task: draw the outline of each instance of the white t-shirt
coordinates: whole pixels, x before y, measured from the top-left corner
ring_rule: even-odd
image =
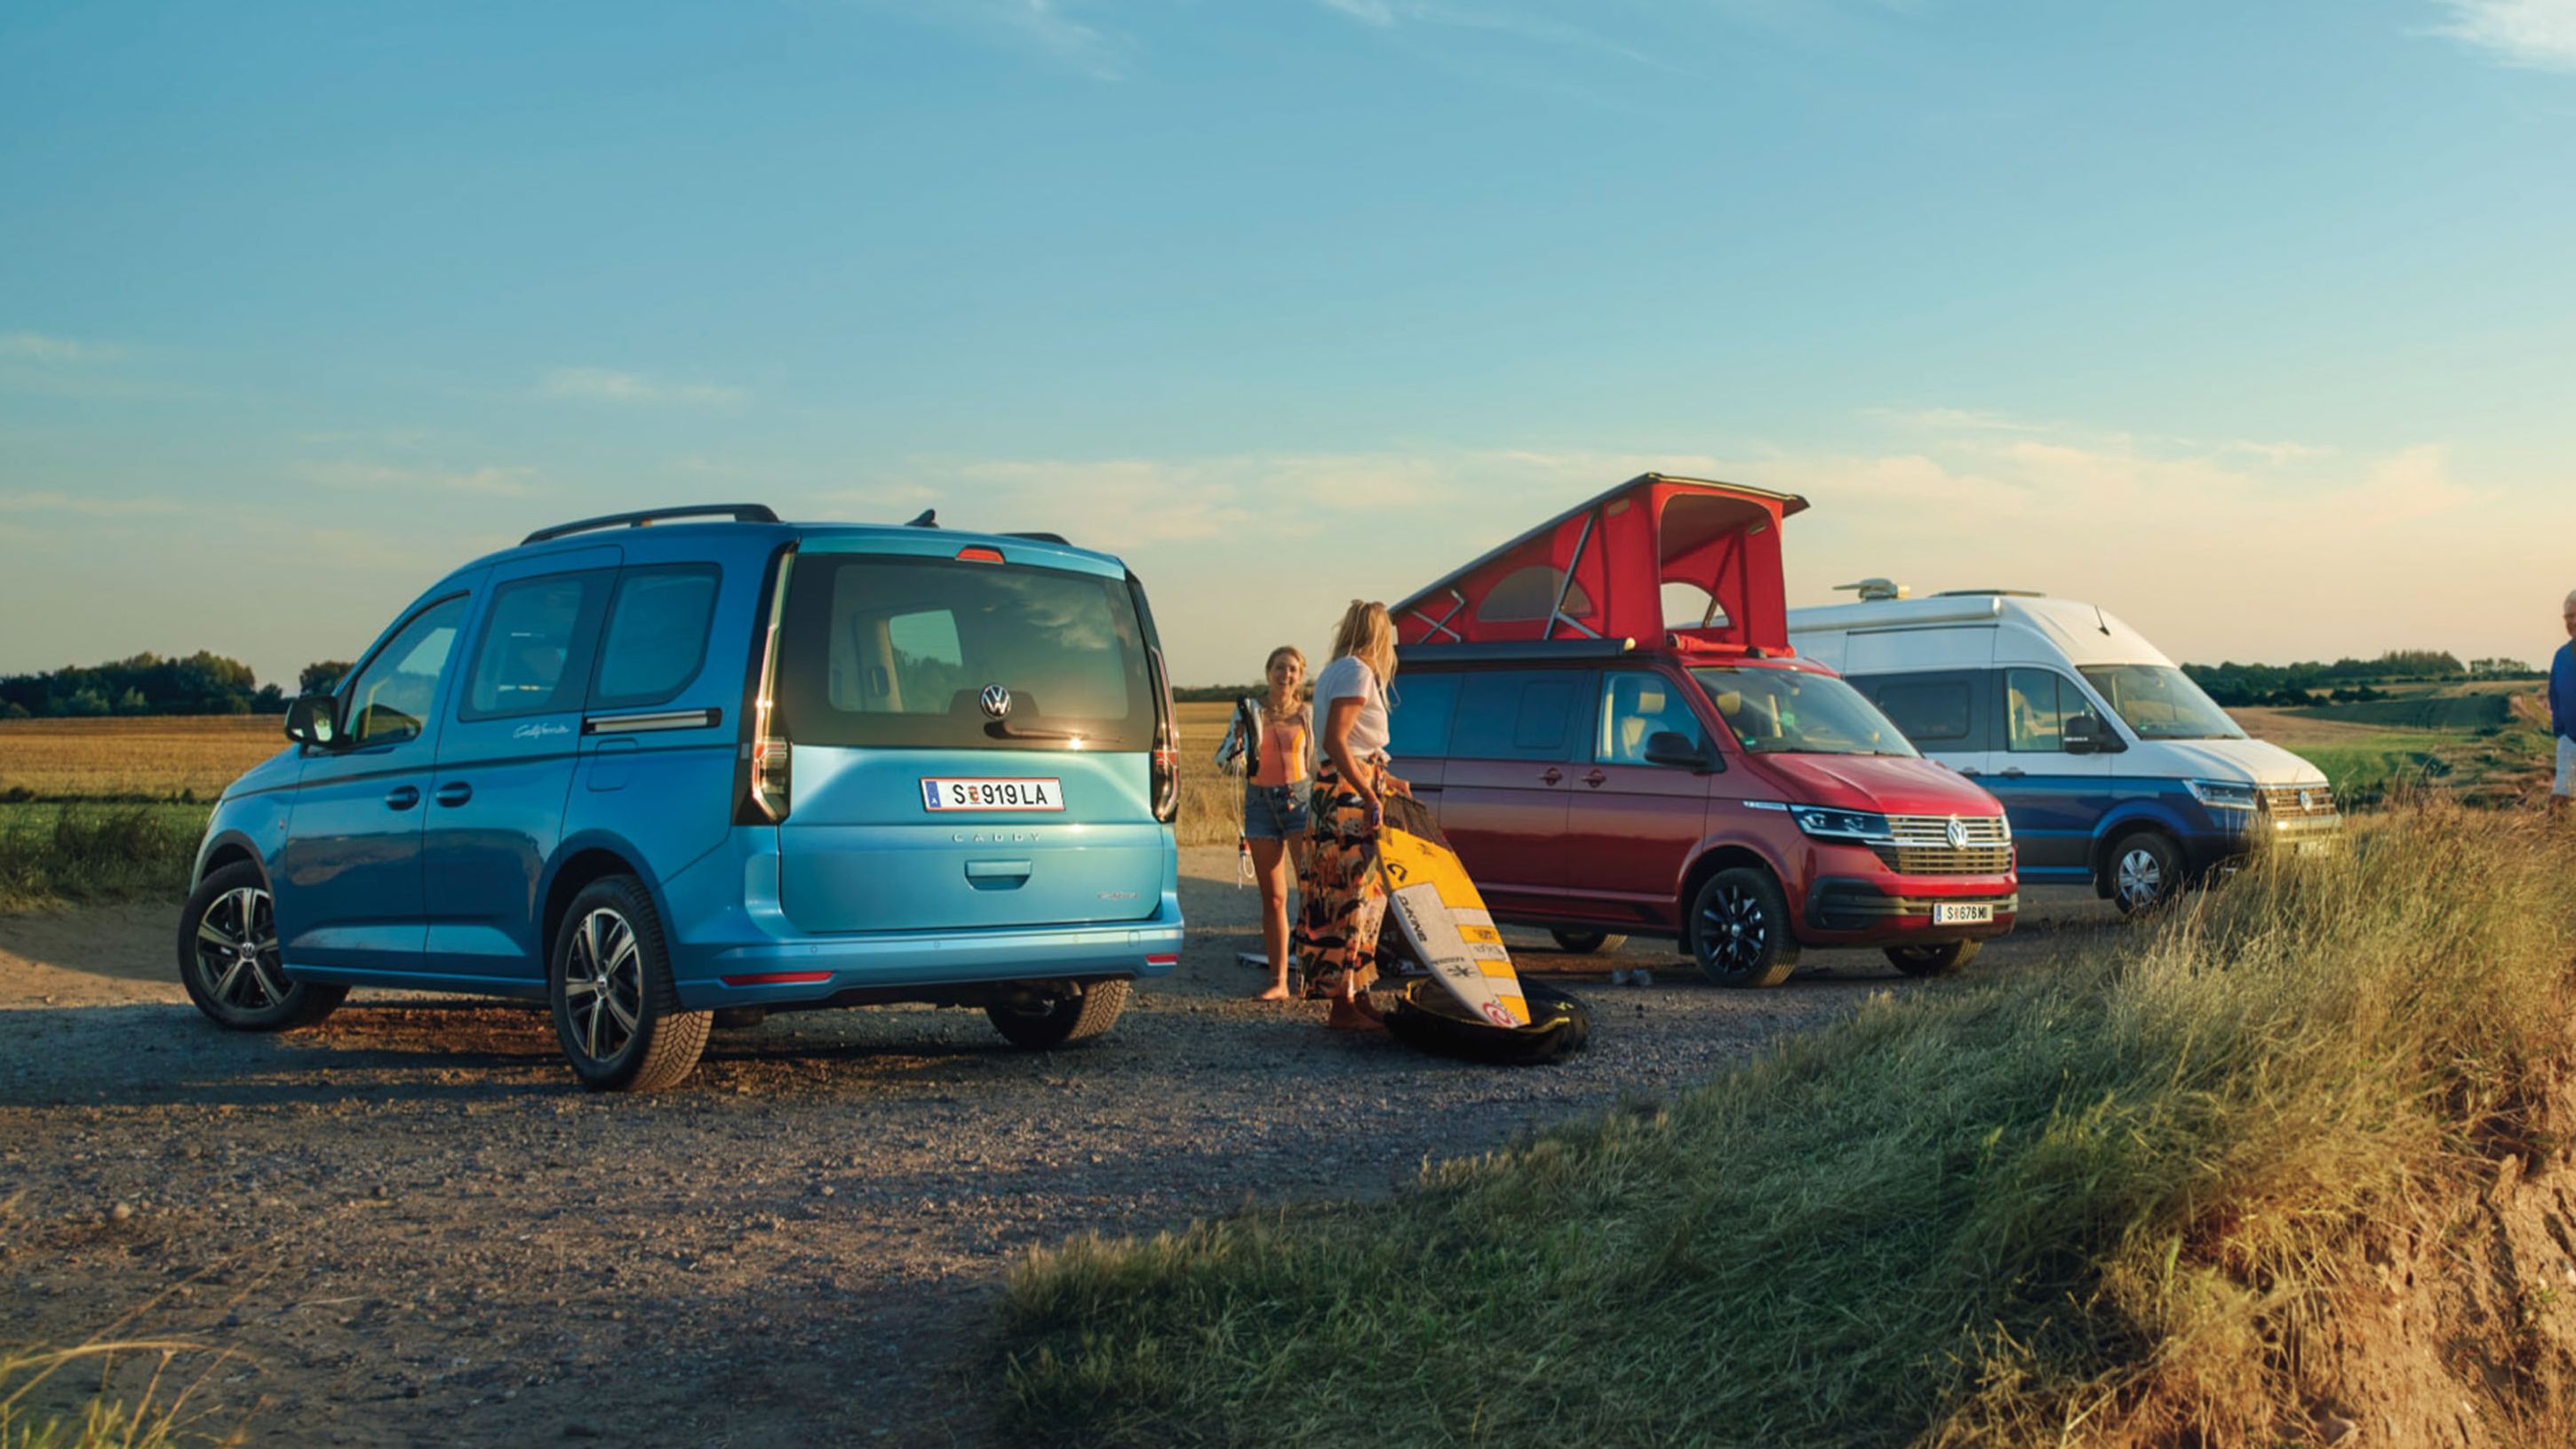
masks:
[[[1316,678],[1314,697],[1319,733],[1328,730],[1333,701],[1355,697],[1363,702],[1349,733],[1349,748],[1354,758],[1384,757],[1390,735],[1384,688],[1372,669],[1356,656],[1343,656],[1332,661]],[[1319,739],[1318,752],[1328,755],[1330,750]]]

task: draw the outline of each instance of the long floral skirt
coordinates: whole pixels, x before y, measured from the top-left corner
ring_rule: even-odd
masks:
[[[1376,839],[1369,831],[1365,798],[1346,788],[1336,765],[1327,757],[1315,776],[1311,810],[1312,834],[1300,880],[1301,907],[1293,944],[1303,969],[1305,995],[1310,998],[1334,998],[1366,990],[1377,975],[1377,946],[1387,904]],[[1410,798],[1409,787],[1376,760],[1362,763],[1380,799]]]

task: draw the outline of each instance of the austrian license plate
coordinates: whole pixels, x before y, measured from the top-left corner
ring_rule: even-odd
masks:
[[[1932,921],[1934,925],[1991,924],[1994,918],[1994,906],[1990,903],[1936,903],[1933,908]]]
[[[920,783],[924,809],[930,811],[1060,811],[1065,807],[1059,778],[921,778]]]

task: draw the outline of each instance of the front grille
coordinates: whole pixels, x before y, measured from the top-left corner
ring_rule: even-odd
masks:
[[[1891,870],[1904,875],[1996,875],[2013,870],[2013,852],[2004,820],[1999,816],[1957,816],[1966,844],[1954,847],[1950,843],[1951,816],[1889,816],[1893,844],[1874,844],[1872,850]]]
[[[2261,789],[2263,808],[2275,817],[2292,818],[2332,816],[2337,813],[2331,787],[2326,785],[2308,786],[2268,786]]]

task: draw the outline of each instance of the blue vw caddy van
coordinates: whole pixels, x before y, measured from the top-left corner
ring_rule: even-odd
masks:
[[[356,985],[546,999],[574,1074],[592,1089],[653,1089],[691,1072],[716,1014],[910,1001],[983,1008],[1006,1039],[1027,1049],[1075,1045],[1109,1029],[1136,979],[1170,972],[1182,942],[1174,829],[1178,788],[1169,685],[1142,585],[1118,560],[1042,534],[964,534],[935,526],[796,525],[755,504],[628,513],[549,528],[441,579],[397,618],[332,694],[293,702],[285,750],[235,781],[213,812],[178,937],[179,973],[202,1013],[229,1030],[277,1030],[319,1021]]]

